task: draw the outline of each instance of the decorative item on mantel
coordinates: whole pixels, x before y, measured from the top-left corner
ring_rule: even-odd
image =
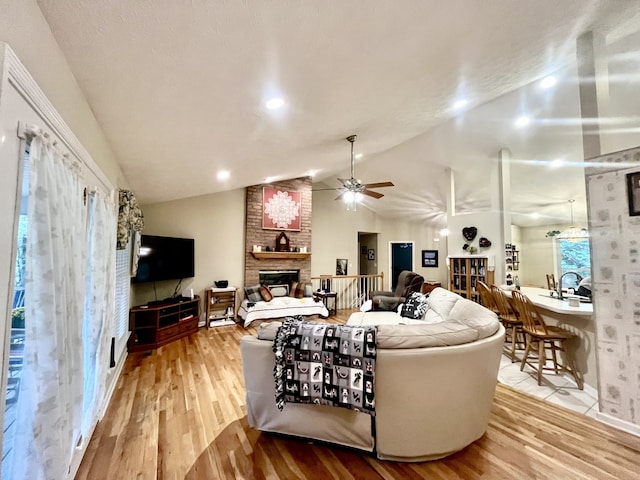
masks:
[[[285,233],[286,232],[282,232],[276,237],[275,250],[277,252],[290,252],[289,239]]]

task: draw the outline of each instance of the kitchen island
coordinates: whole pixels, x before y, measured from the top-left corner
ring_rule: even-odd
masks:
[[[559,326],[577,335],[576,339],[567,343],[567,348],[571,349],[578,373],[583,377],[584,383],[597,390],[596,342],[595,337],[595,324],[593,320],[593,304],[581,302],[578,306],[570,306],[568,300],[550,296],[550,291],[546,289],[522,286],[521,290],[533,303],[547,324]],[[503,287],[509,297],[512,290]]]

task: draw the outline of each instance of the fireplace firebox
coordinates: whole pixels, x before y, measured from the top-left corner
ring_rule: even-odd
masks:
[[[259,281],[261,285],[283,285],[285,284],[291,287],[292,283],[299,281],[299,270],[261,270],[259,273]]]

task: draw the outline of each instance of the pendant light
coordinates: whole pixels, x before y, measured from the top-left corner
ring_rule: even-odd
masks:
[[[573,209],[573,203],[576,201],[573,199],[567,200],[570,204],[570,210],[571,220],[570,227],[558,234],[556,238],[563,239],[581,239],[588,238],[589,236],[588,230],[584,228],[580,229],[574,226]]]

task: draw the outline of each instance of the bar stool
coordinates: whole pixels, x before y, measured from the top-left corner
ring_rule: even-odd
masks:
[[[555,374],[565,371],[572,374],[579,389],[583,390],[583,382],[578,376],[572,356],[564,347],[565,342],[577,336],[573,333],[556,326],[547,326],[535,306],[527,296],[518,291],[513,291],[512,296],[523,322],[523,330],[528,336],[528,340],[520,369],[522,371],[526,363],[535,368],[537,367],[526,361],[532,349],[537,345],[538,351],[537,380],[540,386],[543,370],[553,370]],[[551,356],[553,363],[553,367],[546,367],[546,353],[547,349],[551,351]],[[558,365],[557,352],[564,352],[566,365]]]
[[[546,274],[547,285],[549,290],[553,290],[554,292],[556,289],[556,283],[554,274],[553,273],[551,274]]]
[[[505,343],[510,344],[509,353],[513,364],[518,359],[515,354],[516,349],[524,351],[526,347],[526,340],[523,329],[523,321],[519,318],[517,310],[512,305],[504,291],[496,285],[493,285],[489,288],[498,311],[498,315],[505,328],[506,334],[505,339]]]
[[[499,311],[496,304],[490,289],[488,285],[481,281],[477,281],[477,289],[480,295],[481,302],[484,307],[494,312],[499,316]]]

